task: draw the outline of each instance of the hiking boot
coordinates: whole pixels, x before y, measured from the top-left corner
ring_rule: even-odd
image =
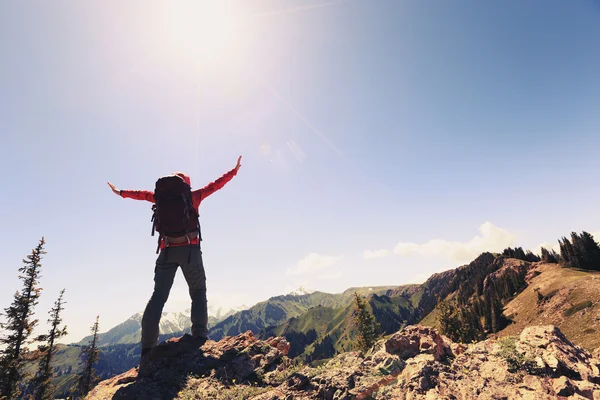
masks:
[[[206,337],[198,336],[193,336],[189,334],[185,333],[181,338],[179,342],[188,345],[193,348],[200,348],[206,343],[207,339]]]
[[[194,337],[195,343],[196,343],[198,347],[202,347],[207,341],[208,339],[207,337],[197,336],[198,337]]]
[[[152,349],[153,348],[143,348],[141,353],[138,370],[138,377],[142,377],[146,375],[148,372],[150,361],[150,359],[149,354]]]

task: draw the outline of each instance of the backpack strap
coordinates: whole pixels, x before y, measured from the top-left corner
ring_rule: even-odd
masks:
[[[152,226],[151,236],[154,236],[156,225],[156,218],[157,214],[156,209],[156,205],[155,203],[152,207],[153,213],[151,218]]]

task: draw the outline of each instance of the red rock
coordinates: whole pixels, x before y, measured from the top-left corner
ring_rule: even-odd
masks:
[[[413,357],[419,354],[432,354],[436,361],[444,360],[448,357],[454,355],[450,346],[438,332],[432,328],[415,324],[414,326],[409,326],[395,334],[385,342],[385,348],[388,353],[397,355],[404,360]]]

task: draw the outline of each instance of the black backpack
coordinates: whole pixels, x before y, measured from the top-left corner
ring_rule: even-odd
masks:
[[[190,233],[197,232],[199,240],[201,240],[200,231],[199,216],[193,205],[192,198],[191,187],[180,177],[176,175],[171,175],[160,178],[156,181],[154,195],[155,203],[152,207],[153,212],[152,219],[152,236],[154,236],[154,232],[158,231],[160,235],[158,239],[159,245],[162,238],[166,236],[173,237],[179,237],[184,236]]]

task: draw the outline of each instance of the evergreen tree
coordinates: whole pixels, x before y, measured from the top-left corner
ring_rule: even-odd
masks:
[[[561,251],[561,255],[564,266],[589,270],[600,270],[600,247],[591,234],[587,232],[583,231],[581,236],[574,232],[571,233],[571,241],[568,239],[563,237],[559,242]]]
[[[541,258],[544,262],[551,263],[557,263],[558,261],[557,254],[553,249],[550,253],[546,248],[542,247],[541,250]]]
[[[88,394],[90,390],[94,387],[98,379],[95,372],[94,365],[98,360],[99,356],[99,351],[97,347],[97,341],[99,322],[99,316],[97,316],[95,323],[91,328],[92,338],[88,345],[83,347],[80,356],[84,362],[84,368],[78,379],[78,391],[80,396],[83,397]]]
[[[576,260],[574,247],[571,243],[567,238],[563,237],[561,242],[559,239],[560,248],[561,252],[561,257],[563,258],[565,265],[577,268],[579,266]]]
[[[506,257],[518,259],[525,261],[531,262],[535,262],[540,261],[540,258],[538,257],[529,250],[525,252],[522,247],[510,248],[511,247],[504,249],[502,255]]]
[[[493,326],[492,328],[493,323],[492,310],[492,302],[491,295],[489,291],[488,290],[485,294],[484,299],[484,327],[485,331],[489,333],[493,332]]]
[[[367,302],[355,291],[354,296],[356,311],[355,309],[354,322],[358,331],[357,340],[357,347],[364,352],[368,351],[374,344],[379,337],[380,325],[375,319],[373,315],[367,308]]]
[[[537,262],[541,260],[540,257],[539,257],[529,250],[528,249],[525,255],[526,257],[526,261],[533,262]]]
[[[46,341],[46,344],[39,346],[41,357],[39,363],[39,368],[36,376],[33,381],[34,395],[34,400],[50,400],[54,399],[55,388],[52,382],[53,374],[52,362],[56,349],[56,341],[67,334],[66,326],[61,328],[62,320],[60,315],[64,307],[64,302],[63,297],[65,290],[63,289],[50,312],[50,318],[48,321],[51,327],[48,334],[39,336],[36,341]]]
[[[562,262],[562,257],[554,250],[553,249],[550,253],[551,258],[549,259],[551,260],[555,260],[554,262],[558,263]]]
[[[455,307],[448,301],[441,301],[438,305],[438,309],[439,313],[438,317],[438,321],[440,325],[440,332],[456,342],[460,341],[460,321],[457,315]]]
[[[4,397],[10,399],[19,397],[20,390],[18,384],[24,380],[25,376],[23,369],[23,356],[28,350],[25,346],[39,320],[33,319],[33,311],[38,302],[42,289],[38,286],[42,268],[41,260],[45,252],[44,247],[45,241],[43,237],[23,262],[25,264],[18,270],[22,274],[18,278],[23,280],[23,288],[15,293],[13,303],[5,311],[6,322],[0,324],[0,329],[6,332],[0,339],[0,398]]]
[[[591,234],[585,231],[584,230],[580,236],[581,247],[584,249],[584,268],[592,270],[600,270],[600,247]]]
[[[504,249],[502,255],[510,258],[514,258],[515,253],[513,249],[509,247],[509,248]]]
[[[440,325],[440,332],[456,342],[467,343],[480,339],[483,335],[483,331],[476,309],[480,305],[464,305],[460,307],[456,307],[448,300],[438,303],[438,321]]]
[[[483,337],[483,329],[480,320],[475,311],[473,307],[465,307],[460,309],[460,319],[461,327],[460,331],[461,335],[461,342],[465,343],[469,343],[474,341],[479,340]]]
[[[507,321],[503,314],[503,306],[501,301],[498,297],[493,297],[491,306],[492,326],[492,332],[498,332],[503,329],[506,325]]]
[[[586,252],[585,248],[578,234],[572,231],[571,236],[571,242],[573,250],[572,263],[578,268],[585,268],[585,258],[584,256]]]
[[[306,362],[310,362],[314,360],[329,358],[333,356],[336,352],[334,344],[334,341],[330,335],[326,335],[323,339],[315,343],[312,353],[308,354],[306,358],[305,357]]]

